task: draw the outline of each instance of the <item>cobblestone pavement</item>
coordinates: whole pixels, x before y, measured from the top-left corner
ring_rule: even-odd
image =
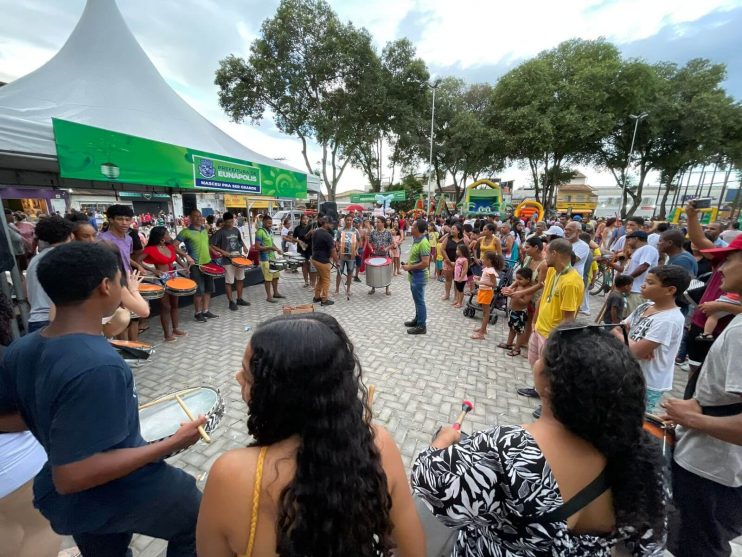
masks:
[[[382,289],[370,296],[364,283],[353,283],[350,300],[346,300],[342,288],[334,306],[318,309],[336,317],[355,345],[362,364],[365,384],[375,384],[374,420],[389,430],[400,448],[405,465],[409,468],[415,456],[429,444],[433,432],[441,423],[450,423],[458,413],[462,399],[470,399],[476,407],[463,426],[466,431],[475,431],[499,424],[528,423],[536,401],[516,395],[515,388],[531,384],[531,370],[524,357],[510,357],[495,345],[507,338],[507,324],[502,314],[484,341],[470,340],[469,335],[482,318],[470,319],[440,300],[444,284],[431,280],[426,291],[428,314],[428,334],[416,336],[407,335],[403,322],[414,316],[414,308],[405,273],[392,281],[392,296],[385,296]],[[224,295],[214,299],[210,309],[220,317],[205,324],[194,322],[191,306],[181,311],[181,326],[189,335],[173,343],[163,343],[158,317],[150,320],[150,328],[139,340],[157,345],[149,364],[134,370],[140,401],[145,402],[173,390],[202,384],[219,388],[227,404],[226,413],[208,446],[202,442],[168,461],[194,475],[202,489],[209,469],[218,456],[231,449],[245,446],[250,440],[246,430],[246,410],[234,377],[251,334],[244,330],[281,313],[281,304],[267,304],[262,284],[244,290],[252,306],[229,312]],[[291,305],[311,302],[312,291],[303,287],[302,275],[283,271],[279,288]],[[164,541],[138,536],[133,543],[136,556],[153,557],[163,554]],[[687,374],[676,369],[675,393],[682,393]],[[599,310],[603,297],[592,298],[593,315]]]

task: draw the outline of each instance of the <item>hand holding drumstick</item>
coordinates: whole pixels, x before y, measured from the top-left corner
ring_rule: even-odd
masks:
[[[438,449],[444,449],[453,444],[458,443],[461,437],[460,427],[466,416],[473,408],[473,404],[467,400],[462,401],[462,409],[456,420],[452,425],[442,426],[437,433],[431,446]]]

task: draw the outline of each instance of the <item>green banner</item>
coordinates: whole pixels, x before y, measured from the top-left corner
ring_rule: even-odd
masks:
[[[376,193],[351,194],[350,199],[350,203],[377,203],[382,204],[386,198],[389,201],[402,201],[406,200],[406,190],[394,190],[396,191],[391,191]]]
[[[66,178],[159,186],[175,188],[247,193],[254,195],[299,199],[307,198],[307,178],[306,174],[175,145],[53,118],[54,133],[61,176]]]

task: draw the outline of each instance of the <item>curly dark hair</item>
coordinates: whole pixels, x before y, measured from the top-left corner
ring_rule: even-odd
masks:
[[[606,457],[608,478],[612,490],[616,527],[629,526],[642,533],[651,529],[655,540],[661,540],[665,530],[665,503],[661,453],[657,442],[643,429],[646,384],[640,366],[627,347],[611,334],[602,329],[593,327],[571,329],[566,327],[554,331],[547,342],[543,354],[544,372],[549,384],[549,400],[555,417],[572,432],[590,443]]]
[[[74,226],[72,222],[58,215],[53,215],[40,218],[34,230],[36,237],[40,240],[52,245],[58,244],[67,240],[73,232]]]
[[[162,240],[168,232],[167,228],[163,226],[155,226],[150,231],[148,239],[147,246],[157,246]]]
[[[301,557],[390,556],[394,545],[391,537],[392,527],[390,517],[391,501],[379,451],[375,444],[360,363],[346,334],[334,318],[321,312],[297,316],[280,316],[267,321],[257,328],[251,339],[252,355],[249,366],[252,377],[247,428],[255,440],[254,445],[266,446],[296,435],[300,437],[295,476],[281,493],[277,525],[277,553],[283,557]]]

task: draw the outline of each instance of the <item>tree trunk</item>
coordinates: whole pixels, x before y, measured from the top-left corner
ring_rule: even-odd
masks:
[[[666,203],[670,192],[672,187],[672,183],[674,179],[678,172],[673,172],[668,178],[663,195],[660,208],[660,213],[658,217],[659,220],[665,220],[667,211],[666,208]],[[677,187],[679,190],[681,178],[680,180],[679,178]]]

